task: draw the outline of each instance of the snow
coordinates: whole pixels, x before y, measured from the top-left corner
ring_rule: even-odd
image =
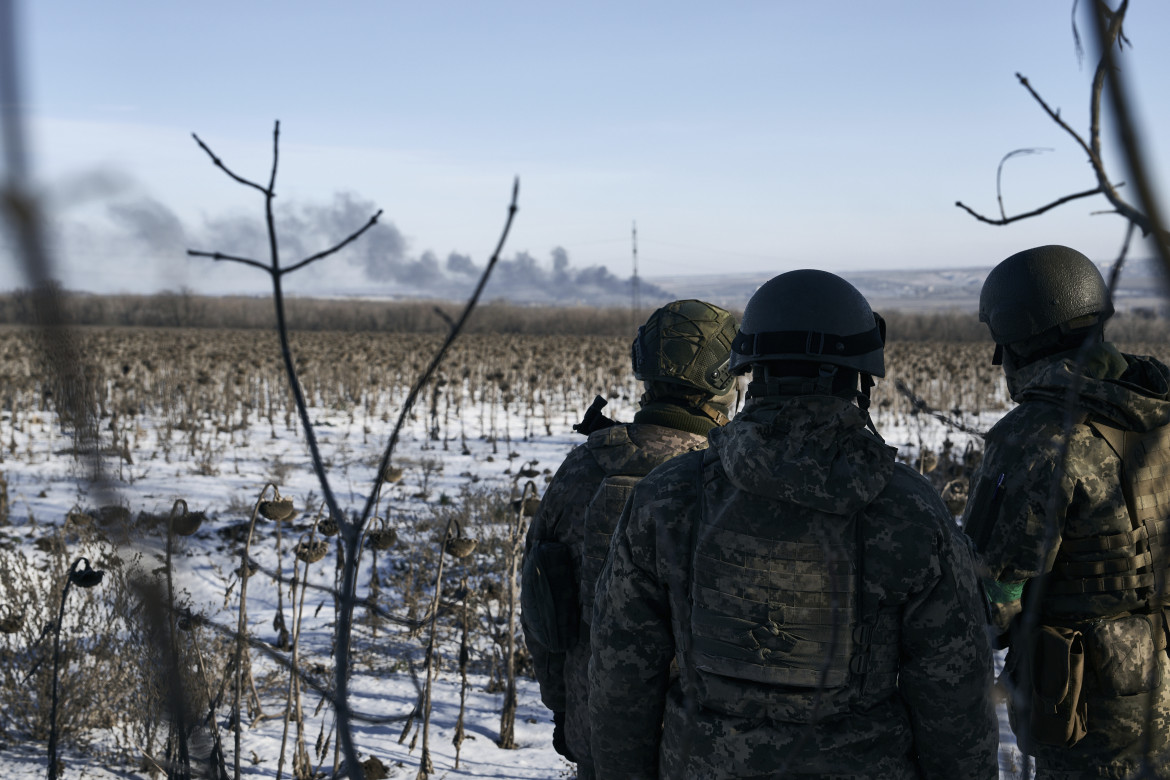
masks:
[[[239,564],[217,531],[246,521],[266,482],[271,480],[305,512],[294,524],[312,520],[306,507],[321,496],[300,431],[255,420],[241,431],[215,433],[211,421],[202,436],[206,457],[164,437],[162,420],[138,417],[133,428],[133,463],[107,458],[108,483],[88,483],[78,462],[65,453],[72,443],[49,412],[16,423],[7,411],[0,418],[0,441],[8,443],[0,468],[8,482],[12,534],[26,540],[48,525],[60,525],[69,510],[114,503],[165,514],[178,497],[210,518],[198,534],[176,545],[175,582],[198,611],[223,626],[235,627],[239,583],[231,573]],[[581,437],[572,433],[573,410],[556,410],[547,436],[541,419],[526,436],[520,416],[498,421],[496,441],[489,439],[485,410],[472,405],[465,412],[466,452],[457,434],[445,443],[428,438],[423,412],[407,425],[393,462],[404,469],[403,480],[384,489],[378,514],[391,519],[408,542],[379,557],[380,564],[410,558],[409,547],[433,543],[436,532],[424,522],[449,499],[457,503],[465,493],[487,487],[519,491],[525,482],[515,475],[526,463],[550,474]],[[484,665],[492,649],[481,635],[476,641],[477,668],[469,677],[464,738],[457,761],[452,740],[459,709],[461,679],[457,668],[458,634],[448,626],[439,637],[438,653],[443,659],[434,681],[428,747],[436,778],[572,778],[573,767],[551,749],[552,715],[542,706],[535,680],[518,679],[514,750],[497,747],[503,693],[490,692]],[[351,701],[354,710],[382,717],[406,714],[418,693],[405,665],[410,660],[421,673],[425,637],[411,637],[385,623],[375,639],[365,625],[357,627]],[[346,409],[311,409],[333,489],[345,509],[361,510],[391,424],[372,424]],[[384,724],[356,723],[353,734],[362,759],[377,756],[392,777],[415,777],[422,752],[422,736],[413,730],[403,740],[401,720]],[[242,735],[242,776],[252,778],[276,778],[284,724],[279,717],[262,721]],[[886,439],[911,460],[919,447],[938,448],[947,437],[961,450],[968,439],[927,417],[879,422]],[[328,660],[332,629],[332,600],[314,588],[308,591],[302,635],[302,665]],[[277,606],[275,585],[263,573],[248,580],[248,631],[268,641]],[[43,744],[0,744],[0,778],[40,777],[45,773],[46,753]],[[116,766],[63,749],[64,778],[146,778],[146,771]],[[271,523],[259,529],[251,553],[264,571],[290,572],[288,549],[298,538],[290,529],[283,529],[284,562],[277,559]],[[333,723],[328,706],[314,715],[320,695],[306,690],[303,700],[309,754],[322,726]],[[124,542],[144,556],[146,570],[165,559],[163,539],[138,534]],[[335,581],[330,558],[310,568],[309,584],[330,589]],[[1021,763],[1010,755],[1014,742],[1003,718],[1004,769]],[[631,419],[630,401],[617,399],[605,411],[613,417]],[[264,693],[264,711],[271,714],[284,708],[283,693]],[[276,668],[259,653],[252,652],[258,673]],[[997,415],[965,422],[985,429]],[[290,740],[282,776],[289,777],[292,748]],[[231,770],[231,736],[225,731],[229,774]],[[364,557],[362,584],[369,582],[369,558]],[[70,549],[70,559],[81,553],[100,557],[88,549]],[[332,769],[333,750],[324,755],[325,769]],[[284,593],[284,613],[289,616],[289,594]],[[221,724],[228,711],[220,707]]]

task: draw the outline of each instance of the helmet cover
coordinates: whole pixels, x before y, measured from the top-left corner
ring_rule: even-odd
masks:
[[[726,310],[703,301],[688,299],[672,302],[656,310],[640,328],[631,346],[631,358],[634,375],[639,380],[679,385],[686,390],[711,395],[724,395],[735,385],[735,376],[729,371],[729,359],[738,324],[735,317]]]

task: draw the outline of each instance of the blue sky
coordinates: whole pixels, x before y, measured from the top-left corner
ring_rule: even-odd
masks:
[[[277,186],[288,261],[321,248],[383,208],[381,233],[355,255],[327,260],[292,283],[301,292],[360,288],[389,293],[484,262],[499,233],[514,175],[521,178],[520,210],[506,254],[527,253],[518,270],[545,274],[557,256],[573,270],[603,265],[622,277],[629,273],[631,223],[638,221],[640,273],[649,278],[684,273],[988,266],[1026,246],[1065,242],[1102,261],[1116,255],[1125,229],[1098,197],[1007,228],[981,225],[952,205],[959,199],[987,213],[995,212],[995,166],[1013,148],[1048,146],[1053,152],[1013,159],[1004,171],[1007,211],[1024,211],[1096,183],[1079,147],[1046,117],[1012,74],[1021,72],[1073,127],[1085,134],[1093,59],[1077,64],[1068,0],[956,2],[506,2],[104,2],[39,0],[18,5],[34,168],[50,196],[54,242],[66,287],[104,291],[188,288],[204,292],[263,291],[267,281],[253,270],[185,257],[187,247],[257,255],[261,199],[214,169],[189,135],[196,131],[237,173],[264,182],[269,172],[273,121],[282,121],[281,160]],[[1123,55],[1161,183],[1170,151],[1170,111],[1162,86],[1170,68],[1170,3],[1135,0],[1125,29],[1134,46]],[[1120,163],[1111,155],[1114,180],[1124,180]]]

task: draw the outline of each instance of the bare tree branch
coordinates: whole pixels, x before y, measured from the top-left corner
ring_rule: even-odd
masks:
[[[333,689],[302,669],[294,669],[286,652],[259,638],[248,635],[243,639],[249,647],[263,654],[282,668],[294,673],[302,684],[324,697],[335,710],[339,708],[339,697],[335,697]],[[422,689],[412,662],[409,666],[418,697],[412,710],[398,715],[384,716],[351,713],[352,720],[370,723],[385,723],[401,721],[417,715],[420,711],[422,699]],[[194,624],[205,627],[224,637],[236,641],[240,636],[238,630],[200,615],[185,615]]]
[[[519,181],[515,181],[507,218],[497,246],[459,320],[452,325],[449,335],[411,391],[384,453],[373,490],[360,517],[349,518],[341,510],[327,478],[312,424],[308,416],[307,404],[293,364],[286,323],[282,287],[283,275],[337,252],[373,226],[382,212],[378,212],[361,228],[333,247],[303,260],[285,269],[281,269],[273,206],[275,182],[278,168],[280,123],[276,121],[273,134],[273,165],[267,190],[230,172],[196,135],[196,140],[218,166],[239,182],[261,191],[265,198],[265,216],[269,240],[270,262],[267,266],[257,261],[216,253],[189,251],[190,255],[232,260],[264,269],[271,277],[282,358],[301,424],[310,452],[312,465],[330,515],[339,525],[343,577],[338,598],[339,614],[335,630],[335,650],[334,689],[331,696],[337,715],[337,734],[339,745],[346,758],[347,773],[357,772],[357,755],[351,728],[353,717],[348,705],[349,656],[352,637],[352,615],[359,602],[355,595],[362,529],[371,517],[381,483],[403,423],[420,391],[433,374],[474,308],[505,244],[517,207]]]
[[[432,309],[435,314],[447,325],[449,329],[454,328],[455,324],[452,318],[438,306],[433,306]]]
[[[412,387],[405,401],[384,453],[377,472],[375,488],[371,493],[363,514],[363,522],[372,515],[373,507],[377,490],[390,463],[392,455],[405,420],[426,383],[431,377],[455,339],[464,327],[467,320],[477,303],[504,246],[513,220],[517,210],[519,179],[515,178],[512,196],[505,225],[496,247],[482,274],[472,295],[462,311],[458,320],[451,324],[450,331],[446,339],[431,361],[427,368]]]
[[[1007,218],[1003,205],[1002,190],[1002,174],[1003,168],[1006,162],[1013,157],[1026,155],[1037,154],[1052,150],[1051,148],[1035,147],[1023,148],[1014,150],[1005,155],[1001,160],[997,168],[996,182],[997,200],[999,205],[1001,218],[1006,220]]]
[[[1082,148],[1091,160],[1096,159],[1097,155],[1093,148],[1074,130],[1061,118],[1059,110],[1052,109],[1042,97],[1033,88],[1027,78],[1017,72],[1016,77],[1019,81],[1055,123],[1067,132]]]
[[[948,427],[976,437],[982,440],[987,432],[972,427],[953,417],[935,409],[924,399],[917,395],[912,388],[901,379],[896,379],[894,383],[896,390],[910,401],[914,410],[928,415],[938,420]]]
[[[219,168],[230,177],[239,183],[256,189],[265,194],[268,194],[269,190],[256,183],[237,175],[226,166],[219,157],[214,154],[211,150],[199,137],[196,133],[192,133],[192,136],[197,143],[207,154],[211,159],[214,165]]]
[[[255,267],[268,273],[271,273],[271,268],[263,263],[252,259],[229,255],[218,252],[210,252],[195,250],[187,250],[188,256],[199,257],[207,257],[217,261],[232,261],[241,263]]]
[[[406,618],[392,612],[375,601],[369,598],[355,598],[355,606],[366,608],[378,616],[390,622],[410,630],[416,630],[427,625],[431,619],[431,612],[429,608],[422,616],[415,618]],[[253,559],[249,557],[249,568],[254,567],[258,573],[266,575],[275,583],[281,586],[287,586],[294,584],[302,584],[306,589],[335,596],[339,595],[338,591],[329,586],[306,581],[298,583],[296,577],[286,576],[274,569],[261,565]],[[439,606],[451,608],[453,604],[443,601]]]
[[[1113,60],[1112,46],[1114,30],[1120,36],[1120,27],[1128,5],[1128,0],[1123,0],[1116,11],[1112,11],[1103,3],[1098,0],[1095,5],[1099,15],[1094,15],[1099,44],[1102,51],[1102,60],[1109,65],[1105,68],[1110,84],[1111,107],[1118,126],[1129,171],[1135,183],[1138,199],[1144,210],[1145,214],[1137,213],[1143,219],[1130,218],[1143,231],[1143,235],[1153,234],[1154,243],[1163,271],[1163,283],[1170,286],[1170,237],[1158,198],[1148,177],[1143,145],[1139,139],[1130,108],[1127,91]],[[1101,29],[1101,18],[1109,20],[1109,28]]]
[[[344,568],[340,599],[341,610],[336,631],[336,686],[338,699],[343,703],[347,700],[348,672],[341,660],[348,658],[351,639],[352,617],[356,602],[357,568],[356,563],[361,529],[372,515],[379,491],[405,419],[422,389],[438,367],[474,309],[505,244],[518,207],[519,179],[516,177],[506,220],[495,249],[461,315],[423,373],[413,385],[404,404],[378,467],[373,490],[369,494],[358,527],[343,518],[338,521],[345,547],[346,561],[355,563]],[[356,766],[356,760],[346,705],[338,708],[338,737],[347,756],[347,765]]]
[[[1121,185],[1110,181],[1101,156],[1100,141],[1100,102],[1106,79],[1116,79],[1116,67],[1112,54],[1113,45],[1121,47],[1129,42],[1122,31],[1122,25],[1129,1],[1123,0],[1115,12],[1097,0],[1095,18],[1098,28],[1101,57],[1095,70],[1090,93],[1090,122],[1088,142],[1062,118],[1058,109],[1053,109],[1020,73],[1015,74],[1018,80],[1052,120],[1075,140],[1086,154],[1098,183],[1097,188],[1060,198],[1042,207],[1014,217],[1006,217],[1002,205],[999,172],[997,172],[997,198],[999,198],[1001,218],[997,220],[984,217],[958,200],[956,204],[978,220],[994,225],[1002,225],[1036,216],[1072,200],[1097,194],[1103,195],[1120,216],[1138,226],[1146,236],[1155,229],[1147,215],[1124,200],[1117,191]],[[1076,4],[1074,3],[1073,35],[1079,59],[1081,49],[1079,33],[1075,23]],[[1004,157],[1000,164],[1000,171],[1004,162],[1020,150]]]
[[[955,205],[963,209],[975,218],[985,223],[1000,226],[1039,215],[1056,207],[1073,200],[1103,193],[1100,187],[1071,195],[1065,196],[1033,211],[1002,219],[995,219],[986,217],[975,211],[961,201],[956,201]]]
[[[370,228],[374,226],[383,211],[380,209],[373,215],[365,225],[330,249],[325,250],[309,257],[291,266],[280,271],[281,274],[286,274],[297,270],[311,263],[324,258],[337,252],[359,237]]]

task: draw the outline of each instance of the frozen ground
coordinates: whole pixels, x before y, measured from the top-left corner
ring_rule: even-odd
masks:
[[[177,497],[209,515],[209,523],[180,547],[175,574],[195,605],[219,622],[231,625],[236,617],[223,603],[233,561],[225,558],[215,530],[245,521],[265,482],[273,481],[302,508],[321,495],[300,431],[261,423],[239,431],[207,433],[204,450],[184,450],[183,442],[165,441],[156,421],[139,419],[134,435],[132,459],[112,458],[105,465],[112,480],[101,488],[83,481],[76,461],[64,453],[71,445],[48,414],[15,427],[9,415],[0,419],[0,441],[6,443],[0,468],[8,482],[11,524],[4,532],[28,540],[50,525],[60,525],[69,510],[119,502],[135,510],[166,512]],[[569,449],[582,439],[569,428],[575,420],[567,412],[549,423],[553,434],[526,433],[519,419],[494,422],[495,440],[489,438],[483,411],[474,410],[465,417],[465,440],[431,441],[420,416],[406,430],[394,461],[405,470],[403,479],[384,492],[381,513],[395,519],[400,528],[427,514],[432,506],[480,487],[506,488],[524,483],[516,475],[524,465],[553,472]],[[452,738],[459,708],[460,678],[453,664],[444,664],[436,676],[429,744],[435,778],[571,778],[573,768],[552,750],[550,713],[540,704],[536,682],[522,677],[519,683],[515,750],[497,748],[502,693],[485,693],[489,681],[483,673],[470,677],[465,737],[456,767]],[[333,489],[344,508],[361,509],[391,425],[371,428],[345,410],[312,410]],[[419,763],[421,736],[399,743],[402,723],[356,726],[355,739],[363,759],[373,755],[387,768],[390,777],[415,777]],[[352,706],[362,712],[385,716],[408,711],[417,694],[406,672],[369,674],[354,672]],[[245,732],[242,744],[244,777],[276,778],[283,725],[272,718]],[[960,450],[968,439],[924,417],[898,424],[881,425],[883,435],[911,460],[919,446],[938,448],[947,435]],[[37,744],[0,744],[0,778],[41,777],[45,771],[45,747]],[[64,778],[140,778],[148,775],[64,751]],[[249,625],[261,636],[275,613],[274,590],[255,577],[249,586]],[[302,634],[308,652],[327,653],[331,632],[327,608],[320,617],[307,618]],[[1004,720],[1004,769],[1020,766]],[[132,541],[147,558],[162,557],[161,545],[138,538]],[[617,400],[605,411],[620,419],[630,419],[633,409]],[[276,565],[275,553],[258,549],[253,556],[267,569]],[[332,570],[321,566],[309,580],[330,587]],[[307,739],[312,749],[320,720],[311,720]],[[439,652],[450,659],[457,647],[445,646]],[[318,698],[309,694],[304,707],[311,711]],[[985,428],[992,419],[966,421]],[[416,660],[421,657],[421,641],[414,641]]]

